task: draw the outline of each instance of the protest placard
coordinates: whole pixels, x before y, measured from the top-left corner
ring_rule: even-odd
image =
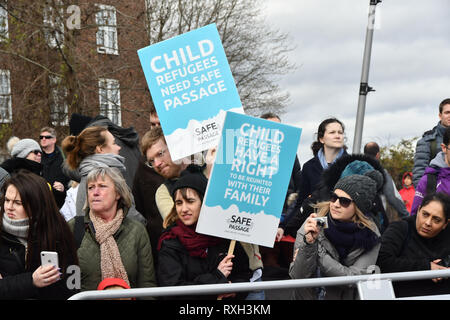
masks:
[[[171,156],[172,160],[178,160],[189,155],[206,150],[218,144],[225,114],[228,110],[240,113],[244,113],[238,92],[215,23],[138,50],[138,54],[163,131]]]
[[[301,134],[301,129],[296,127],[232,112],[227,112],[216,156],[197,225],[196,232],[224,238],[273,247],[274,242]]]

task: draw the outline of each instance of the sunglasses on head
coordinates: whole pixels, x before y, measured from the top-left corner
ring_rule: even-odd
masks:
[[[42,136],[44,135],[41,135],[39,136],[40,140],[45,139],[51,139],[54,137],[50,135]]]
[[[349,206],[353,201],[352,199],[345,197],[341,197],[336,194],[333,191],[330,198],[330,201],[333,203],[337,201],[335,200],[339,200],[340,205],[345,208],[349,207]]]

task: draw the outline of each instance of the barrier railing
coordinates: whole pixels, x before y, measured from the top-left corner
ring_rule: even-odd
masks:
[[[188,295],[207,295],[238,292],[265,290],[288,289],[307,287],[311,287],[349,285],[357,285],[361,300],[380,299],[396,299],[392,287],[391,281],[403,281],[427,279],[442,278],[450,278],[450,269],[444,270],[437,270],[406,272],[392,273],[380,273],[365,275],[300,279],[267,281],[255,282],[201,285],[177,286],[163,287],[141,288],[121,290],[85,291],[78,293],[69,298],[69,300],[85,300],[108,299],[150,297],[164,297]],[[432,296],[436,299],[450,299],[450,295],[444,295],[442,296]],[[410,299],[423,298],[421,297],[411,297]]]

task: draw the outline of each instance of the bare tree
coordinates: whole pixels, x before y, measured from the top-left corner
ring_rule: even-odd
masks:
[[[147,0],[147,15],[149,22],[149,32],[150,43],[155,43],[198,28],[211,23],[216,23],[244,108],[248,113],[256,115],[266,111],[282,112],[289,100],[289,94],[281,89],[276,83],[277,78],[291,71],[296,67],[288,61],[287,53],[293,49],[287,35],[270,28],[261,15],[261,6],[264,1],[238,0],[169,0],[165,1],[153,0]]]
[[[149,0],[131,1],[109,0],[96,1],[90,0],[0,0],[0,9],[7,13],[8,33],[0,35],[0,70],[10,70],[11,93],[14,110],[10,122],[0,119],[0,141],[3,146],[11,134],[20,136],[37,137],[39,128],[48,125],[56,126],[61,135],[68,134],[68,115],[75,112],[94,117],[100,112],[123,120],[122,126],[134,125],[141,134],[147,130],[151,98],[136,51],[146,46],[212,23],[217,25],[243,105],[248,113],[256,115],[266,111],[275,111],[281,113],[290,96],[276,85],[276,78],[292,70],[294,66],[287,60],[287,54],[291,49],[286,35],[270,29],[261,16],[261,1],[241,0]],[[120,114],[108,113],[104,110],[120,105]],[[70,28],[75,13],[79,14],[77,28]],[[71,12],[70,7],[79,9]],[[120,95],[115,93],[120,87]]]

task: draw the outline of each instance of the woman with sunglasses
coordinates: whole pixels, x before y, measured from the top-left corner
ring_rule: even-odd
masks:
[[[335,186],[329,201],[319,203],[315,206],[317,212],[310,215],[298,232],[294,248],[294,258],[290,266],[289,275],[294,279],[321,277],[348,276],[368,273],[368,267],[375,264],[380,246],[380,234],[376,225],[367,213],[371,210],[373,200],[377,191],[377,185],[381,179],[379,171],[370,171],[369,175],[350,175],[339,180]],[[328,299],[337,300],[348,299],[352,300],[357,298],[357,288],[346,286],[333,286],[324,288],[297,288],[293,294],[293,299],[304,299],[308,300],[321,299]],[[318,222],[317,218],[326,219],[326,223]]]
[[[11,174],[20,170],[21,169],[26,169],[40,176],[42,172],[42,166],[41,161],[42,151],[39,143],[32,139],[25,138],[27,139],[22,139],[16,142],[12,148],[11,153],[11,158],[3,162],[0,166]]]

